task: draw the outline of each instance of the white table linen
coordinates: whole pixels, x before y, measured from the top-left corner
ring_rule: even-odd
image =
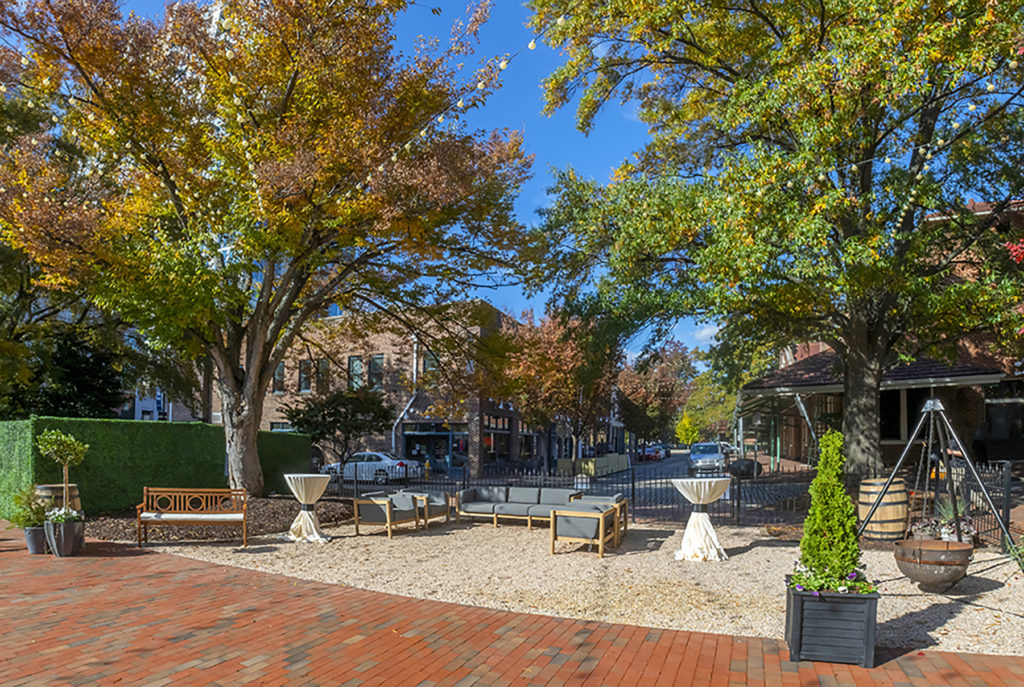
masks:
[[[726,560],[728,556],[718,540],[707,512],[699,507],[718,500],[725,494],[731,483],[731,478],[687,478],[671,480],[676,489],[688,500],[696,506],[690,516],[685,529],[681,547],[675,554],[675,560],[707,561],[712,560]]]
[[[320,530],[319,523],[315,513],[314,504],[322,495],[331,479],[331,475],[313,474],[285,474],[285,479],[290,489],[302,505],[302,509],[291,526],[288,537],[291,541],[300,542],[328,542],[331,538]]]

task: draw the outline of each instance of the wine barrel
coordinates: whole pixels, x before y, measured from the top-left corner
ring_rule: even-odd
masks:
[[[895,479],[884,496],[881,503],[864,530],[863,535],[866,539],[889,541],[898,541],[904,539],[908,516],[908,494],[905,482],[901,479]],[[867,518],[873,504],[877,501],[886,483],[885,479],[871,479],[861,481],[858,505],[858,516],[861,523]]]
[[[44,484],[40,485],[36,485],[35,494],[46,501],[52,499],[53,503],[53,508],[59,508],[63,506],[63,484]],[[69,484],[68,491],[69,506],[75,510],[82,510],[79,492],[77,484]]]

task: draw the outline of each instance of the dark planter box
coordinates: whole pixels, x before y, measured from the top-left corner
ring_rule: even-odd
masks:
[[[52,552],[59,557],[73,556],[78,552],[84,542],[84,520],[75,522],[61,523],[45,522],[45,528],[46,540]]]
[[[858,664],[867,668],[874,667],[875,639],[878,594],[843,594],[822,592],[817,595],[787,587],[787,600],[785,637],[790,649],[790,661],[808,660]]]

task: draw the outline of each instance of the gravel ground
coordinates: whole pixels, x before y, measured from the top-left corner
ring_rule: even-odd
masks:
[[[778,638],[783,637],[785,604],[784,575],[791,571],[799,550],[793,536],[763,528],[719,526],[718,536],[731,557],[723,562],[676,562],[672,554],[681,544],[682,531],[652,526],[632,526],[621,546],[600,559],[584,545],[558,543],[555,556],[549,555],[547,528],[528,530],[521,525],[445,524],[434,521],[429,530],[415,532],[408,526],[400,527],[392,541],[378,528],[367,528],[357,538],[351,524],[324,527],[335,538],[327,544],[291,544],[275,534],[251,538],[248,550],[226,541],[219,543],[151,545],[153,549],[217,563],[408,596],[522,612],[664,628]],[[869,550],[863,553],[869,576],[879,581],[877,645],[887,647],[1024,655],[1024,575],[1004,554],[991,548],[977,551],[968,576],[945,594],[924,593],[898,571],[891,551]]]

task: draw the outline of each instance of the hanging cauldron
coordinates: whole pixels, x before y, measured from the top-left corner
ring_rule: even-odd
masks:
[[[950,542],[939,540],[903,540],[895,543],[895,558],[900,571],[910,579],[919,583],[921,590],[929,592],[944,592],[965,576],[969,565],[973,557],[973,545],[969,543]]]

